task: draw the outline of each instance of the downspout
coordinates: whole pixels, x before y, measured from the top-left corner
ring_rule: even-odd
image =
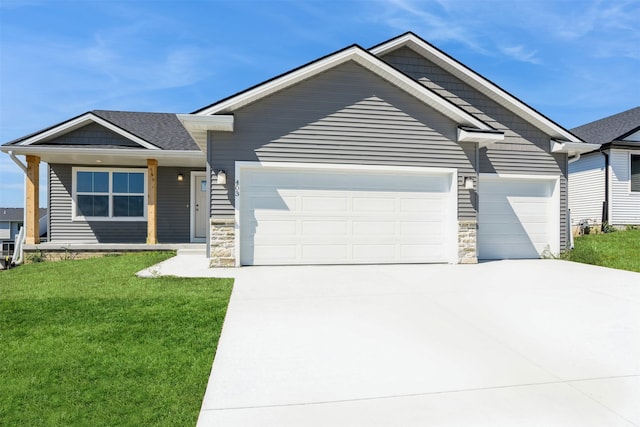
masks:
[[[570,250],[574,248],[574,238],[572,229],[571,216],[570,209],[568,209],[568,216],[567,214],[568,220],[568,225],[567,223],[569,238],[570,246]],[[569,158],[567,162],[567,166],[577,161],[581,158],[581,154],[579,151],[573,158]],[[567,175],[568,173],[568,167],[567,169]]]
[[[26,235],[25,230],[25,226],[27,223],[26,200],[26,191],[24,191],[24,204],[25,208],[23,210],[23,226],[20,231],[18,235],[18,242],[15,242],[14,252],[13,257],[13,262],[17,265],[22,264],[24,256],[23,247],[24,240]],[[25,176],[25,184],[27,177],[27,168],[15,155],[12,151],[8,151],[8,153],[13,162],[24,172]],[[18,254],[17,258],[15,255],[17,248]]]
[[[568,164],[571,164],[577,161],[581,158],[581,153],[577,153],[575,157],[571,158],[568,159]]]
[[[609,221],[609,183],[610,179],[609,174],[609,164],[610,160],[609,158],[609,154],[604,151],[600,150],[603,155],[605,159],[605,199],[603,203],[602,220],[602,231],[604,231],[605,223],[608,225]]]

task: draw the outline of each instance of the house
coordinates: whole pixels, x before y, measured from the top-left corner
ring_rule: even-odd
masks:
[[[569,165],[570,206],[572,223],[575,226],[580,224],[601,225],[605,223],[613,226],[640,225],[640,106],[572,129],[573,133],[587,142],[601,144],[600,150],[585,154]]]
[[[212,266],[290,264],[413,263],[435,262],[472,263],[479,259],[534,258],[563,251],[568,246],[567,179],[568,159],[600,147],[582,140],[504,90],[414,34],[409,32],[369,49],[352,45],[189,114],[134,113],[94,111],[1,146],[18,162],[17,155],[26,155],[28,181],[37,187],[37,166],[41,160],[49,164],[50,242],[143,243],[206,241]],[[27,188],[28,195],[37,197],[37,190]]]
[[[2,254],[10,254],[13,248],[15,240],[24,222],[24,208],[0,208],[0,242]],[[40,208],[38,212],[38,216],[41,220],[46,219],[47,212],[47,208]],[[46,233],[46,222],[42,220],[39,230],[40,236],[45,235]]]

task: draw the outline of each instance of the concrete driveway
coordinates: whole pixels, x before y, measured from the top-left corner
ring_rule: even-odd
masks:
[[[237,278],[197,426],[635,426],[640,425],[640,274],[552,260],[486,262],[476,265],[417,265],[297,267],[253,267],[217,272]]]

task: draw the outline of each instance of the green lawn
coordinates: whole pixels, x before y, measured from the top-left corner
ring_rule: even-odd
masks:
[[[575,240],[575,246],[574,250],[566,254],[565,258],[572,261],[608,267],[625,270],[640,272],[640,230],[628,230],[602,234],[593,234],[577,237]]]
[[[0,426],[159,426],[194,426],[197,418],[232,288],[231,279],[136,278],[133,273],[170,257],[171,253],[145,253],[80,260],[32,264],[0,272]]]

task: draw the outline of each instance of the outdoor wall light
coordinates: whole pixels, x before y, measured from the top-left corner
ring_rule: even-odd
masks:
[[[184,175],[182,173],[178,173],[177,176],[177,181],[182,182],[184,179]]]
[[[227,179],[226,172],[223,170],[221,170],[217,172],[216,176],[216,180],[218,185],[226,185],[227,181]]]
[[[474,189],[475,184],[474,181],[473,177],[465,177],[464,180],[464,188],[469,190]]]

